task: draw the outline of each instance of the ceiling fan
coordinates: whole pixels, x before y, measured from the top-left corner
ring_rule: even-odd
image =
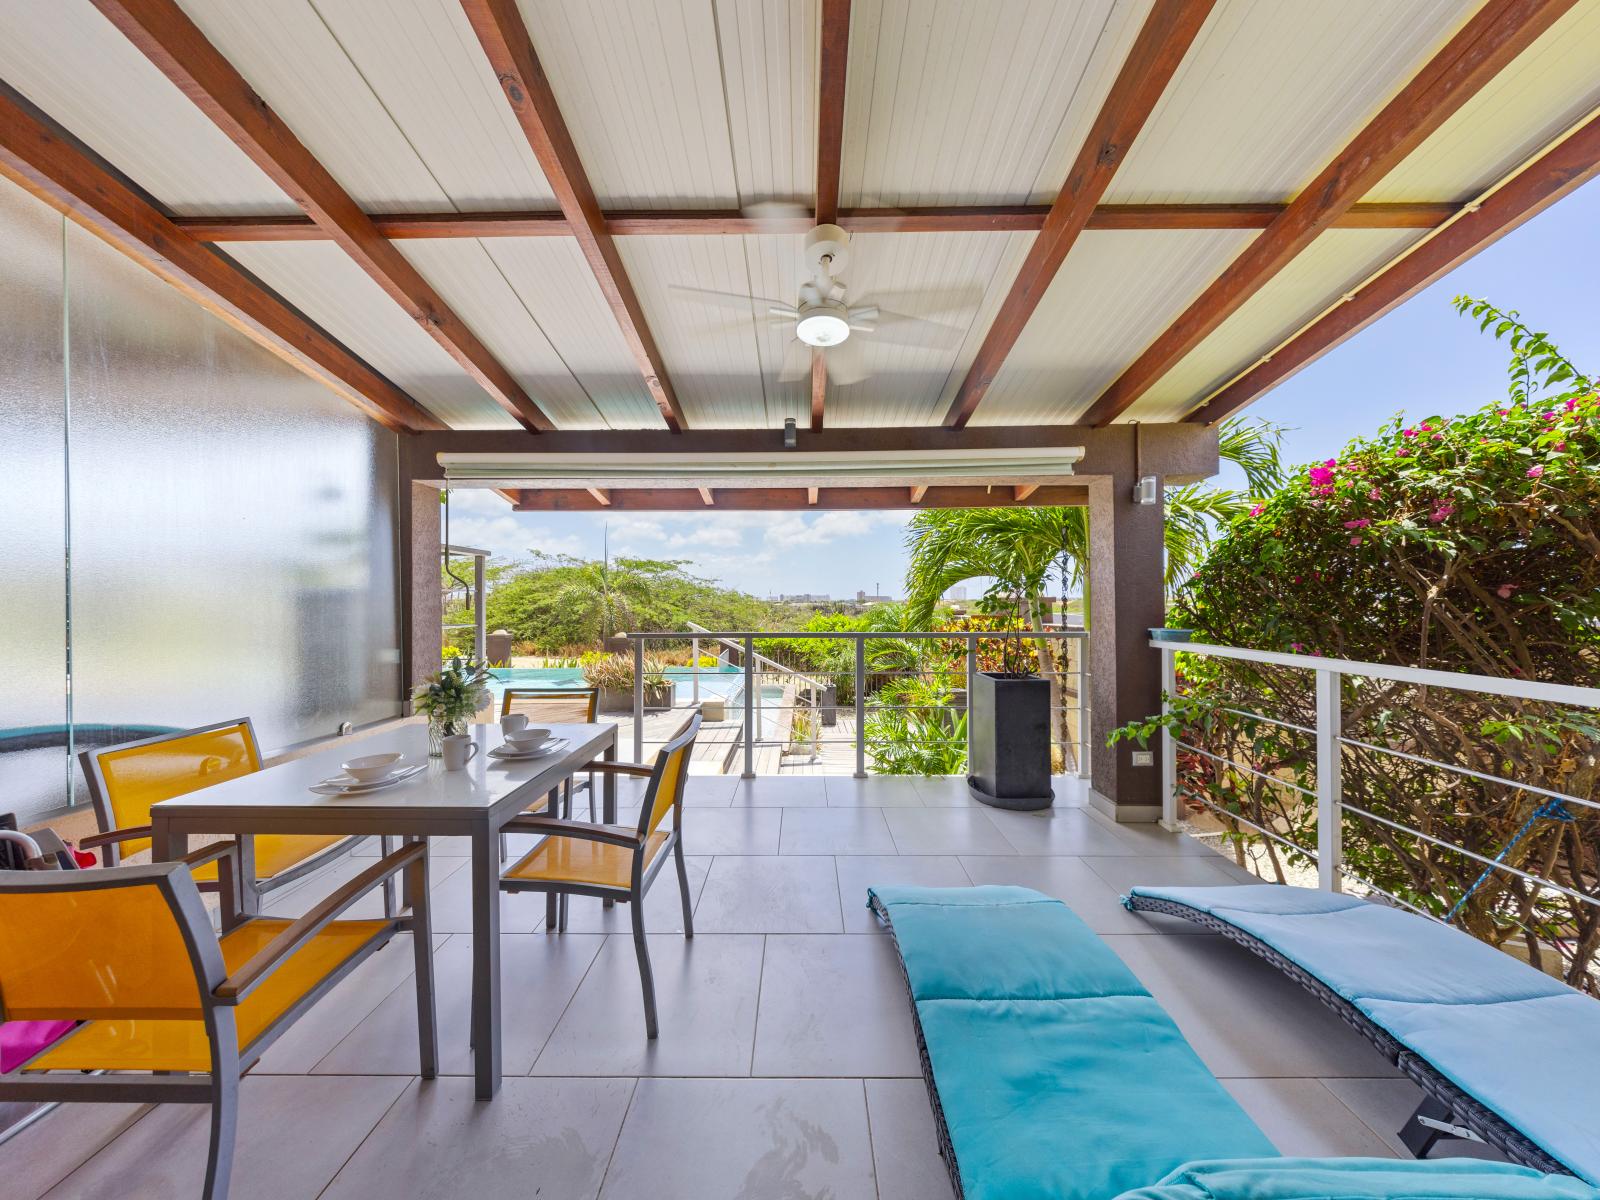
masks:
[[[798,286],[798,297],[793,303],[743,294],[676,285],[670,289],[692,302],[743,309],[771,321],[794,325],[780,377],[785,383],[810,373],[810,355],[797,353],[805,348],[826,353],[828,375],[839,384],[857,382],[867,374],[851,334],[870,336],[873,340],[934,349],[953,349],[965,334],[965,329],[891,310],[874,303],[851,304],[848,286],[840,277],[850,261],[850,234],[837,225],[822,223],[805,234],[803,255],[808,278]],[[981,297],[981,287],[961,287],[902,293],[883,293],[926,312],[954,312],[973,309]]]

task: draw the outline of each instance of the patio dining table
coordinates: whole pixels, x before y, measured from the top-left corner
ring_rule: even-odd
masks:
[[[341,742],[265,770],[228,780],[155,805],[151,809],[153,858],[173,860],[186,853],[189,835],[293,834],[384,835],[415,839],[440,836],[467,836],[471,844],[473,964],[472,999],[475,1093],[479,1099],[493,1098],[501,1083],[499,833],[503,825],[597,758],[616,759],[616,726],[610,723],[551,725],[553,736],[569,742],[564,750],[535,760],[501,760],[488,754],[503,741],[498,725],[472,726],[470,733],[479,750],[463,770],[446,771],[441,760],[427,758],[427,726],[412,723],[356,742]],[[310,791],[311,785],[340,773],[340,763],[356,755],[401,752],[408,764],[427,763],[427,770],[400,784],[364,794],[331,797]],[[604,821],[616,821],[616,776],[607,772],[602,791]]]

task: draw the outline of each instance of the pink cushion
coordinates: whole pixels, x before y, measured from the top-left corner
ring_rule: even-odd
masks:
[[[69,1020],[50,1020],[46,1021],[16,1021],[0,1023],[0,1073],[5,1073],[25,1062],[69,1032],[76,1023]]]

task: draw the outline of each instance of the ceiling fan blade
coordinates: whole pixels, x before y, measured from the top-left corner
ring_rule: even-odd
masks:
[[[756,232],[761,235],[778,235],[808,232],[816,223],[810,208],[798,203],[782,201],[762,201],[746,205],[741,210],[744,216],[756,223]]]
[[[798,310],[790,306],[774,304],[768,306],[768,319],[787,320],[795,320],[799,318],[800,314]]]
[[[734,309],[750,315],[756,310],[774,307],[789,307],[781,302],[743,294],[672,284],[668,289],[683,299],[712,306]]]
[[[867,377],[868,372],[862,359],[861,345],[853,341],[847,341],[825,352],[827,372],[830,382],[843,387],[860,382]]]
[[[929,317],[944,314],[966,313],[974,311],[982,301],[985,289],[981,285],[965,284],[925,289],[886,290],[872,289],[872,300],[890,309],[915,313],[920,317]]]
[[[874,324],[874,329],[868,336],[883,342],[929,349],[950,350],[957,348],[966,336],[966,329],[879,308]]]
[[[782,384],[794,383],[809,378],[811,371],[811,348],[794,336],[786,345],[783,360],[781,364],[778,381]]]

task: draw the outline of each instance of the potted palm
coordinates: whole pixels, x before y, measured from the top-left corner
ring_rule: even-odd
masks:
[[[970,701],[971,758],[968,785],[973,798],[994,807],[1017,810],[1039,810],[1053,804],[1051,781],[1051,681],[1037,673],[1020,616],[1025,589],[1022,579],[1000,579],[985,599],[1013,615],[1008,628],[1003,632],[1000,671],[976,671]]]
[[[491,673],[481,664],[457,656],[451,658],[440,671],[415,687],[413,694],[413,710],[429,718],[429,753],[431,757],[441,757],[443,738],[448,735],[464,732],[472,717],[491,703],[491,696],[486,684]]]
[[[601,712],[631,712],[634,704],[634,661],[630,654],[615,653],[584,655],[582,665],[585,682],[598,690],[598,707]],[[663,711],[672,708],[674,688],[666,674],[664,665],[658,659],[646,658],[644,664],[644,706],[646,711]]]

